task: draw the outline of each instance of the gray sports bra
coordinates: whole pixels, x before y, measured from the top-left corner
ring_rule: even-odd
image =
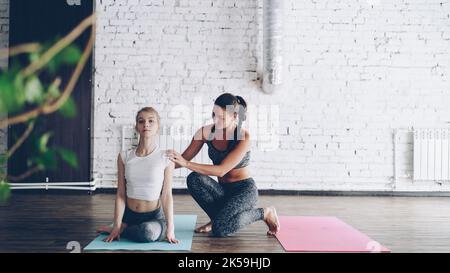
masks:
[[[213,138],[213,134],[215,131],[215,126],[213,126],[211,131],[206,142],[208,146],[208,154],[211,160],[213,161],[214,165],[220,165],[222,162],[234,148],[235,148],[239,141],[237,135],[237,127],[236,129],[233,140],[228,141],[228,145],[225,151],[218,150],[213,144],[212,142]],[[248,151],[242,160],[234,169],[238,169],[246,167],[249,165],[250,161],[251,152],[249,151]]]

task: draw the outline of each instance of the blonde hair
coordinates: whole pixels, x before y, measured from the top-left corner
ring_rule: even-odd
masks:
[[[136,116],[136,123],[138,123],[139,115],[144,112],[151,113],[152,113],[156,116],[158,124],[159,125],[160,125],[160,121],[161,119],[159,113],[152,107],[145,107],[138,111],[138,112]]]

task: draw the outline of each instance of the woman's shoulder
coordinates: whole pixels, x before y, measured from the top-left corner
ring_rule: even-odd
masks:
[[[240,128],[240,138],[237,140],[241,140],[250,141],[250,134],[248,130],[244,128]]]
[[[194,135],[195,140],[202,140],[203,142],[207,142],[212,132],[212,127],[213,129],[214,124],[209,124],[211,125],[206,125],[202,127],[196,132],[195,137]]]
[[[166,155],[168,150],[162,149],[161,148],[159,145],[156,151],[156,154],[157,152],[159,158],[166,158]]]
[[[201,128],[206,135],[207,135],[211,134],[214,126],[214,124],[208,124],[210,125],[206,125]]]
[[[166,167],[167,167],[171,166],[172,162],[167,155],[168,150],[162,149],[159,146],[157,152],[156,150],[159,160],[164,163],[162,164]]]
[[[131,148],[127,149],[121,150],[119,154],[122,159],[124,163],[127,162],[127,161],[131,154],[132,156],[132,152],[136,150],[134,148]]]

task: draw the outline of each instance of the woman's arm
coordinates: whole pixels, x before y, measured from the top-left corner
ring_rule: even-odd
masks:
[[[114,227],[116,227],[120,228],[122,224],[122,220],[126,204],[126,196],[125,175],[125,167],[122,159],[120,153],[119,155],[117,164],[118,166],[118,186],[117,190],[115,206],[115,210]]]
[[[183,152],[182,156],[188,161],[191,161],[200,151],[205,142],[203,134],[204,129],[203,127],[197,131],[187,149]],[[182,166],[178,164],[175,164],[175,168],[182,168]]]
[[[200,164],[188,161],[181,155],[173,151],[169,152],[169,158],[175,163],[183,167],[185,167],[195,172],[205,175],[209,175],[214,176],[223,177],[242,161],[246,153],[250,150],[251,146],[250,137],[247,131],[244,139],[239,141],[235,148],[230,152],[220,165],[212,165]]]
[[[122,225],[122,221],[126,204],[126,197],[125,174],[125,167],[121,155],[119,154],[117,162],[118,170],[118,183],[115,204],[114,223],[112,232],[110,234],[104,241],[107,242],[111,242],[116,239],[120,239],[120,234]]]
[[[166,234],[167,240],[171,243],[176,243],[180,242],[175,238],[175,230],[173,216],[173,204],[172,187],[173,171],[176,165],[172,162],[170,162],[169,166],[166,167],[164,174],[164,178],[162,196],[162,203],[164,212],[167,222],[167,230]]]

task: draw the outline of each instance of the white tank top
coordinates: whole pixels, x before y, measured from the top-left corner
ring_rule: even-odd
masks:
[[[165,156],[165,151],[160,150],[158,145],[155,150],[150,154],[144,157],[140,157],[136,156],[136,149],[132,149],[127,151],[122,151],[121,156],[125,166],[125,173],[127,197],[138,200],[149,201],[157,201],[160,197],[163,185],[165,168],[168,166],[171,161]]]

